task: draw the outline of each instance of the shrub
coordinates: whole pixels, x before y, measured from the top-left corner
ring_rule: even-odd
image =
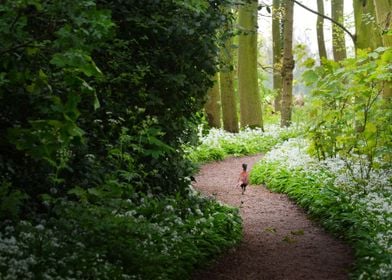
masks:
[[[185,197],[179,194],[157,198],[150,195],[142,195],[135,192],[129,192],[130,198],[126,200],[108,196],[104,199],[99,199],[99,192],[108,192],[107,187],[88,192],[81,189],[72,191],[85,201],[80,203],[61,200],[57,200],[53,217],[49,219],[40,219],[35,222],[23,221],[15,226],[8,224],[0,235],[0,279],[7,279],[66,279],[70,278],[97,279],[186,279],[193,270],[224,250],[236,244],[242,237],[241,219],[237,209],[222,205],[211,199],[202,197],[191,190]],[[128,186],[117,186],[124,188]]]
[[[186,177],[190,172],[189,163],[184,159],[181,145],[191,140],[194,124],[194,116],[203,106],[206,92],[211,83],[210,79],[216,70],[216,60],[219,39],[217,31],[222,24],[231,18],[220,7],[231,2],[226,0],[185,3],[181,1],[142,1],[70,0],[66,1],[3,1],[0,13],[0,183],[9,182],[11,190],[22,190],[28,194],[29,198],[24,205],[26,212],[43,210],[40,197],[53,189],[59,197],[66,196],[66,191],[76,185],[87,188],[102,184],[107,176],[117,171],[119,163],[112,161],[115,148],[133,160],[131,168],[148,173],[134,181],[143,180],[143,187],[139,191],[151,190],[162,181],[166,182],[165,186],[155,192],[174,193],[187,187]],[[127,171],[130,166],[121,167]]]
[[[361,279],[389,279],[392,275],[391,250],[392,238],[391,213],[392,205],[391,188],[392,174],[390,170],[373,170],[364,188],[362,180],[359,186],[354,173],[346,169],[346,163],[338,158],[330,158],[324,161],[320,162],[306,154],[307,142],[302,140],[289,140],[265,155],[263,160],[253,167],[250,177],[251,182],[257,184],[265,184],[272,190],[285,193],[308,211],[310,215],[318,219],[325,228],[344,238],[354,247],[356,256],[356,268],[352,276]],[[355,166],[354,162],[351,166]]]

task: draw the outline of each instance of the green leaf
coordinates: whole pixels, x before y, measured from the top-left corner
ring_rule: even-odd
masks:
[[[95,111],[100,108],[100,103],[98,98],[95,92],[94,92],[93,96],[94,100],[93,103],[94,109]]]
[[[366,131],[373,133],[377,132],[377,126],[373,123],[367,123],[366,127]]]
[[[315,60],[312,58],[307,58],[303,63],[305,67],[310,68],[314,66],[315,64]]]
[[[318,79],[319,78],[317,74],[314,70],[307,70],[303,73],[302,77],[305,83],[305,84],[309,85],[315,83]]]
[[[102,192],[96,188],[90,188],[87,190],[88,194],[90,194],[94,196],[99,197],[102,195]]]
[[[371,52],[370,54],[369,52],[369,57],[373,58],[374,59],[378,59],[380,55],[378,54],[380,53],[375,52]]]
[[[74,50],[70,49],[64,53],[58,53],[54,54],[52,60],[51,58],[50,63],[59,67],[80,72],[84,74],[89,77],[95,76],[96,77],[102,77],[102,72],[96,65],[90,56],[80,50]]]
[[[78,197],[80,200],[85,201],[87,200],[87,194],[86,190],[82,189],[82,188],[78,186],[74,188],[73,188],[67,192],[70,196],[72,194]]]
[[[389,49],[386,47],[378,47],[378,48],[374,50],[374,52],[381,53],[386,51],[387,50]]]

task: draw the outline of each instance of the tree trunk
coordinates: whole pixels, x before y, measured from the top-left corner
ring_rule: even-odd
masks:
[[[381,26],[383,33],[382,39],[384,47],[391,47],[392,45],[392,36],[391,32],[392,24],[392,0],[374,0],[374,2],[376,14],[377,23]],[[388,32],[389,30],[389,34],[387,34]]]
[[[220,74],[220,86],[221,94],[222,112],[223,126],[226,131],[237,133],[239,130],[237,110],[234,85],[233,55],[233,38],[231,37],[226,40],[224,48],[221,50],[221,54],[222,68]],[[232,29],[232,26],[225,27],[230,30]]]
[[[340,61],[346,58],[346,49],[345,38],[344,33],[342,29],[335,25],[333,25],[332,28],[332,46],[334,58],[335,61]],[[344,23],[344,15],[343,11],[344,5],[344,0],[332,0],[331,4],[332,14],[331,12],[332,19],[333,19],[343,25]],[[359,0],[355,0],[353,1],[357,1]]]
[[[383,32],[382,38],[383,46],[388,47],[392,47],[392,36],[391,32],[392,24],[392,0],[374,0],[375,9],[376,15],[376,19],[378,24],[382,29],[382,34]],[[390,104],[392,100],[392,82],[386,82],[383,89],[383,97],[386,101],[386,104]],[[389,30],[389,35],[388,33]]]
[[[219,77],[218,72],[214,77],[214,85],[208,90],[207,97],[207,101],[205,105],[205,111],[207,116],[207,120],[210,127],[219,128],[221,127],[221,120],[220,118],[221,114],[220,99],[219,82]]]
[[[282,83],[281,68],[282,60],[281,62],[282,56],[282,25],[281,4],[281,0],[273,0],[272,19],[272,28],[273,50],[273,88],[276,92],[276,96],[274,101],[274,105],[275,111],[281,111],[282,87]]]
[[[355,23],[356,35],[356,49],[367,49],[369,48],[373,50],[382,45],[382,39],[380,34],[378,31],[379,29],[376,23],[368,19],[370,15],[371,16],[376,17],[374,4],[372,0],[364,0],[360,1],[354,1],[353,3]]]
[[[292,51],[293,23],[293,1],[286,1],[284,5],[285,9],[284,26],[283,30],[284,38],[284,46],[282,72],[283,86],[282,97],[281,120],[281,126],[286,127],[291,124],[292,102],[292,89],[293,75],[294,63]]]
[[[324,34],[324,19],[322,16],[318,15],[316,28],[317,34],[318,48],[320,60],[320,64],[322,64],[322,58],[327,59],[327,55],[325,43]],[[318,11],[320,14],[324,14],[324,1],[322,0],[317,0],[317,7]]]
[[[262,110],[258,84],[257,65],[257,55],[258,51],[257,46],[257,12],[258,2],[254,0],[239,7],[239,26],[243,31],[239,36],[238,61],[238,90],[240,98],[240,117],[241,127],[262,127]]]

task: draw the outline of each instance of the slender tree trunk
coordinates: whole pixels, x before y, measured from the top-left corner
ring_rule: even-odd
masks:
[[[217,73],[214,77],[214,85],[208,90],[207,97],[207,101],[205,105],[205,111],[207,115],[207,120],[209,124],[210,127],[220,128],[221,126],[221,113],[219,83],[219,74]]]
[[[388,47],[392,47],[392,36],[391,32],[392,24],[392,0],[374,0],[375,9],[376,15],[376,19],[378,24],[382,29],[382,34],[383,32],[382,38],[383,46]],[[386,101],[386,105],[390,106],[392,99],[392,82],[385,82],[383,90],[383,97]],[[388,33],[389,30],[389,35]]]
[[[391,32],[392,24],[392,0],[374,0],[374,2],[376,14],[377,23],[381,26],[383,35],[382,37],[383,45],[386,47],[392,47],[392,36]],[[387,34],[388,32],[389,30],[389,34]]]
[[[360,1],[353,1],[354,15],[355,20],[356,38],[356,49],[367,49],[369,48],[373,50],[382,45],[382,39],[380,33],[378,32],[379,28],[377,26],[376,22],[369,20],[370,16],[376,17],[375,10],[373,0],[364,0]]]
[[[332,46],[334,58],[335,61],[340,61],[346,58],[346,48],[344,32],[338,26],[334,25],[332,27],[332,38],[333,46]],[[333,19],[343,25],[344,17],[343,9],[344,7],[344,0],[332,0],[331,4],[332,14],[331,12],[332,19]],[[353,1],[357,1],[359,0],[355,0]]]
[[[275,111],[281,111],[282,87],[281,65],[282,63],[282,36],[283,38],[282,29],[281,0],[273,0],[272,19],[272,28],[273,50],[273,88],[276,92],[276,96],[274,101],[274,105]]]
[[[284,26],[283,30],[284,38],[283,65],[282,68],[283,88],[282,95],[281,121],[281,126],[286,127],[291,124],[292,102],[292,87],[293,77],[294,61],[292,52],[293,22],[293,6],[294,2],[290,1],[286,1],[284,5],[285,9]]]
[[[239,35],[238,62],[238,90],[240,98],[240,117],[241,127],[263,127],[261,101],[258,84],[257,65],[257,18],[258,4],[257,0],[252,0],[251,2],[240,6],[239,11],[239,26],[244,32]]]
[[[316,28],[317,34],[318,48],[320,60],[320,64],[322,64],[322,58],[327,59],[327,55],[325,43],[324,34],[324,19],[322,16],[318,15],[317,20],[317,24]],[[318,11],[320,14],[324,14],[324,1],[322,0],[317,0],[317,7]]]
[[[226,131],[233,132],[235,133],[239,131],[239,128],[236,102],[234,84],[233,54],[233,38],[231,37],[226,40],[224,48],[221,51],[221,60],[223,65],[220,74],[220,88],[221,94],[222,112],[223,126]],[[232,29],[232,26],[225,27],[230,30]]]

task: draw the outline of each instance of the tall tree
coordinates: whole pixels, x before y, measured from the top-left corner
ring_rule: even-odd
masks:
[[[320,64],[323,58],[327,58],[327,54],[326,49],[324,35],[324,19],[320,14],[324,14],[324,1],[322,0],[317,0],[317,7],[319,15],[318,15],[317,19],[316,28],[317,34],[318,48],[320,60]]]
[[[221,59],[222,65],[220,75],[220,85],[221,97],[223,128],[227,131],[235,133],[239,131],[239,128],[236,102],[234,84],[234,79],[233,54],[234,50],[233,45],[233,37],[226,38],[225,44],[221,51]],[[224,27],[226,32],[229,32],[233,29],[232,24],[229,24]]]
[[[205,104],[205,111],[207,116],[207,120],[210,127],[220,128],[221,126],[221,111],[219,83],[219,74],[217,73],[214,77],[214,83],[212,87],[208,90],[207,95],[207,100]]]
[[[332,27],[332,41],[333,43],[332,48],[335,62],[336,61],[340,61],[346,58],[346,49],[345,38],[343,30],[336,25],[334,24]],[[332,0],[331,4],[331,8],[332,12],[331,13],[332,19],[338,22],[342,25],[343,25],[344,15],[344,0]]]
[[[334,19],[323,14],[318,12],[318,11],[313,10],[299,2],[295,0],[290,0],[288,1],[293,1],[294,3],[308,11],[318,15],[319,16],[330,21],[344,32],[345,32],[345,34],[349,35],[354,45],[356,44],[355,36],[341,23],[335,20]]]
[[[392,22],[392,0],[374,0],[375,9],[376,15],[376,19],[378,24],[382,30],[382,40],[383,46],[388,47],[392,47],[392,36],[391,32],[392,26],[391,28]],[[392,98],[392,81],[384,85],[383,93],[383,97],[387,100],[386,104],[390,105]]]
[[[242,30],[241,34],[239,36],[238,59],[238,90],[240,98],[240,117],[241,127],[263,127],[261,101],[258,84],[257,65],[257,18],[258,4],[257,0],[251,0],[250,2],[240,6],[239,11],[239,25]]]
[[[382,45],[382,39],[375,20],[376,15],[375,12],[375,8],[373,0],[364,0],[360,1],[353,1],[354,15],[355,20],[356,38],[356,49],[365,49],[369,48],[373,50]]]
[[[293,29],[294,7],[294,1],[286,1],[284,5],[284,10],[285,14],[283,24],[283,57],[282,74],[283,82],[282,101],[282,105],[280,125],[282,126],[289,126],[291,122],[291,114],[293,99],[293,71],[294,67],[293,50]]]
[[[283,84],[282,98],[281,119],[281,127],[289,126],[291,123],[292,101],[292,88],[293,76],[294,62],[292,50],[293,34],[293,20],[294,12],[293,8],[294,2],[292,1],[285,1],[284,5],[285,15],[284,17],[283,32],[284,37],[282,74]]]
[[[373,0],[375,5],[376,17],[378,25],[382,28],[382,34],[383,45],[387,47],[391,47],[392,45],[392,36],[391,32],[392,26],[391,28],[392,22],[392,0]]]
[[[282,17],[281,10],[282,0],[273,0],[272,15],[272,28],[273,50],[273,88],[276,92],[276,96],[274,101],[274,105],[275,111],[281,111],[282,87],[281,65],[282,53]]]

